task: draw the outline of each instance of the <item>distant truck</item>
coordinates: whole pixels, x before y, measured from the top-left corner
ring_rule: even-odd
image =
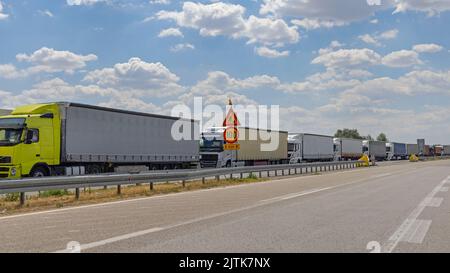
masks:
[[[407,144],[406,147],[407,151],[407,155],[409,156],[414,155],[419,155],[419,145],[417,144]]]
[[[364,140],[363,143],[363,152],[371,158],[375,158],[377,160],[381,161],[386,159],[386,142],[380,141],[368,140]]]
[[[450,155],[450,145],[443,145],[443,148],[442,155],[446,156]]]
[[[432,147],[433,155],[434,156],[442,156],[443,154],[443,148],[445,148],[441,145],[435,145]]]
[[[424,145],[424,149],[423,154],[425,156],[430,156],[432,155],[432,151],[430,145]]]
[[[315,134],[297,133],[299,134],[289,134],[288,138],[288,142],[289,162],[292,164],[304,162],[325,161],[333,161],[334,157],[334,146],[333,137],[331,136],[319,135]]]
[[[344,160],[355,160],[360,159],[363,153],[362,150],[362,140],[345,138],[334,138],[334,144],[335,160],[339,161]]]
[[[406,144],[404,143],[388,142],[390,143],[386,143],[386,150],[387,160],[397,160],[406,159],[408,156]]]
[[[212,127],[207,129],[201,134],[200,147],[200,151],[201,159],[200,163],[202,168],[218,168],[244,166],[269,165],[274,164],[284,164],[288,163],[287,141],[288,133],[284,131],[279,131],[242,127],[238,127],[239,132],[238,143],[241,149],[237,150],[225,150],[225,143],[223,135],[226,127]],[[270,142],[274,143],[272,147],[268,147]]]
[[[26,176],[36,177],[54,175],[73,175],[92,174],[108,172],[135,172],[152,169],[196,168],[199,162],[198,139],[198,123],[193,120],[184,120],[179,118],[150,114],[72,103],[55,103],[28,105],[16,108],[10,115],[0,117],[0,178],[18,178]],[[191,130],[191,138],[184,140],[175,140],[171,134],[172,125],[177,121],[183,121]]]

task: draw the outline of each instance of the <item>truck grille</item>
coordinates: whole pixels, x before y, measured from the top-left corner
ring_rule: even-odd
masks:
[[[9,172],[9,168],[5,167],[0,167],[0,172]]]
[[[3,164],[7,163],[5,164],[11,163],[12,159],[11,161],[11,157],[4,156],[0,156],[0,163],[5,163]]]
[[[0,178],[7,178],[8,176],[8,174],[4,174],[0,173]]]

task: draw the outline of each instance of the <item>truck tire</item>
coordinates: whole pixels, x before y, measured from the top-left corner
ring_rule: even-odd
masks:
[[[33,177],[42,177],[49,176],[48,170],[45,168],[41,166],[36,166],[38,167],[34,167],[30,173],[30,176]]]
[[[227,161],[226,166],[226,168],[231,168],[231,161]]]

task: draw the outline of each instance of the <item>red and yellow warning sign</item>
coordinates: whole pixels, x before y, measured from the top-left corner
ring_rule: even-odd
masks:
[[[231,108],[232,103],[230,99],[229,102],[230,108],[226,117],[223,123],[223,126],[227,128],[224,130],[224,134],[223,136],[226,143],[224,146],[225,151],[226,150],[239,150],[241,145],[237,144],[239,137],[239,131],[237,127],[240,125],[236,114],[232,108],[232,106]]]
[[[224,132],[224,135],[223,135],[225,142],[229,144],[233,144],[237,142],[239,137],[239,132],[237,128],[235,127],[227,127]]]

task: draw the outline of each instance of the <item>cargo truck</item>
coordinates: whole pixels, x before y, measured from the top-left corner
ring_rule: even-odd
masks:
[[[363,152],[369,156],[369,158],[374,158],[377,160],[381,160],[381,161],[386,159],[386,142],[380,141],[368,140],[364,140],[363,143]]]
[[[220,168],[227,167],[248,166],[278,164],[283,164],[288,163],[287,142],[288,133],[283,131],[279,131],[242,127],[238,127],[239,133],[237,145],[241,146],[239,150],[226,150],[224,146],[225,142],[223,136],[225,127],[212,127],[206,129],[201,135],[200,145],[201,165],[202,168]],[[273,145],[268,144],[273,142]]]
[[[450,145],[443,145],[442,155],[446,156],[450,155]]]
[[[29,105],[16,108],[11,114],[0,118],[0,178],[18,178],[26,176],[36,177],[54,175],[67,175],[92,174],[117,171],[121,172],[176,168],[195,168],[199,161],[199,153],[198,122],[179,118],[99,107],[73,103],[62,102],[54,103]],[[181,121],[190,128],[190,139],[176,140],[172,137],[172,126],[176,121]]]
[[[362,140],[345,138],[334,138],[334,144],[335,160],[339,161],[344,160],[356,160],[362,157]]]
[[[432,148],[432,155],[435,156],[441,156],[443,153],[443,146],[441,145],[434,145]]]
[[[407,144],[406,146],[407,154],[408,156],[415,155],[419,155],[419,145],[417,144]]]
[[[334,157],[334,146],[333,137],[331,136],[312,134],[297,133],[297,134],[291,133],[293,134],[289,134],[288,139],[289,162],[292,164],[304,162],[325,161],[333,161]]]
[[[406,159],[408,156],[406,146],[406,144],[404,143],[388,142],[390,143],[386,143],[386,150],[387,160],[397,160]]]

